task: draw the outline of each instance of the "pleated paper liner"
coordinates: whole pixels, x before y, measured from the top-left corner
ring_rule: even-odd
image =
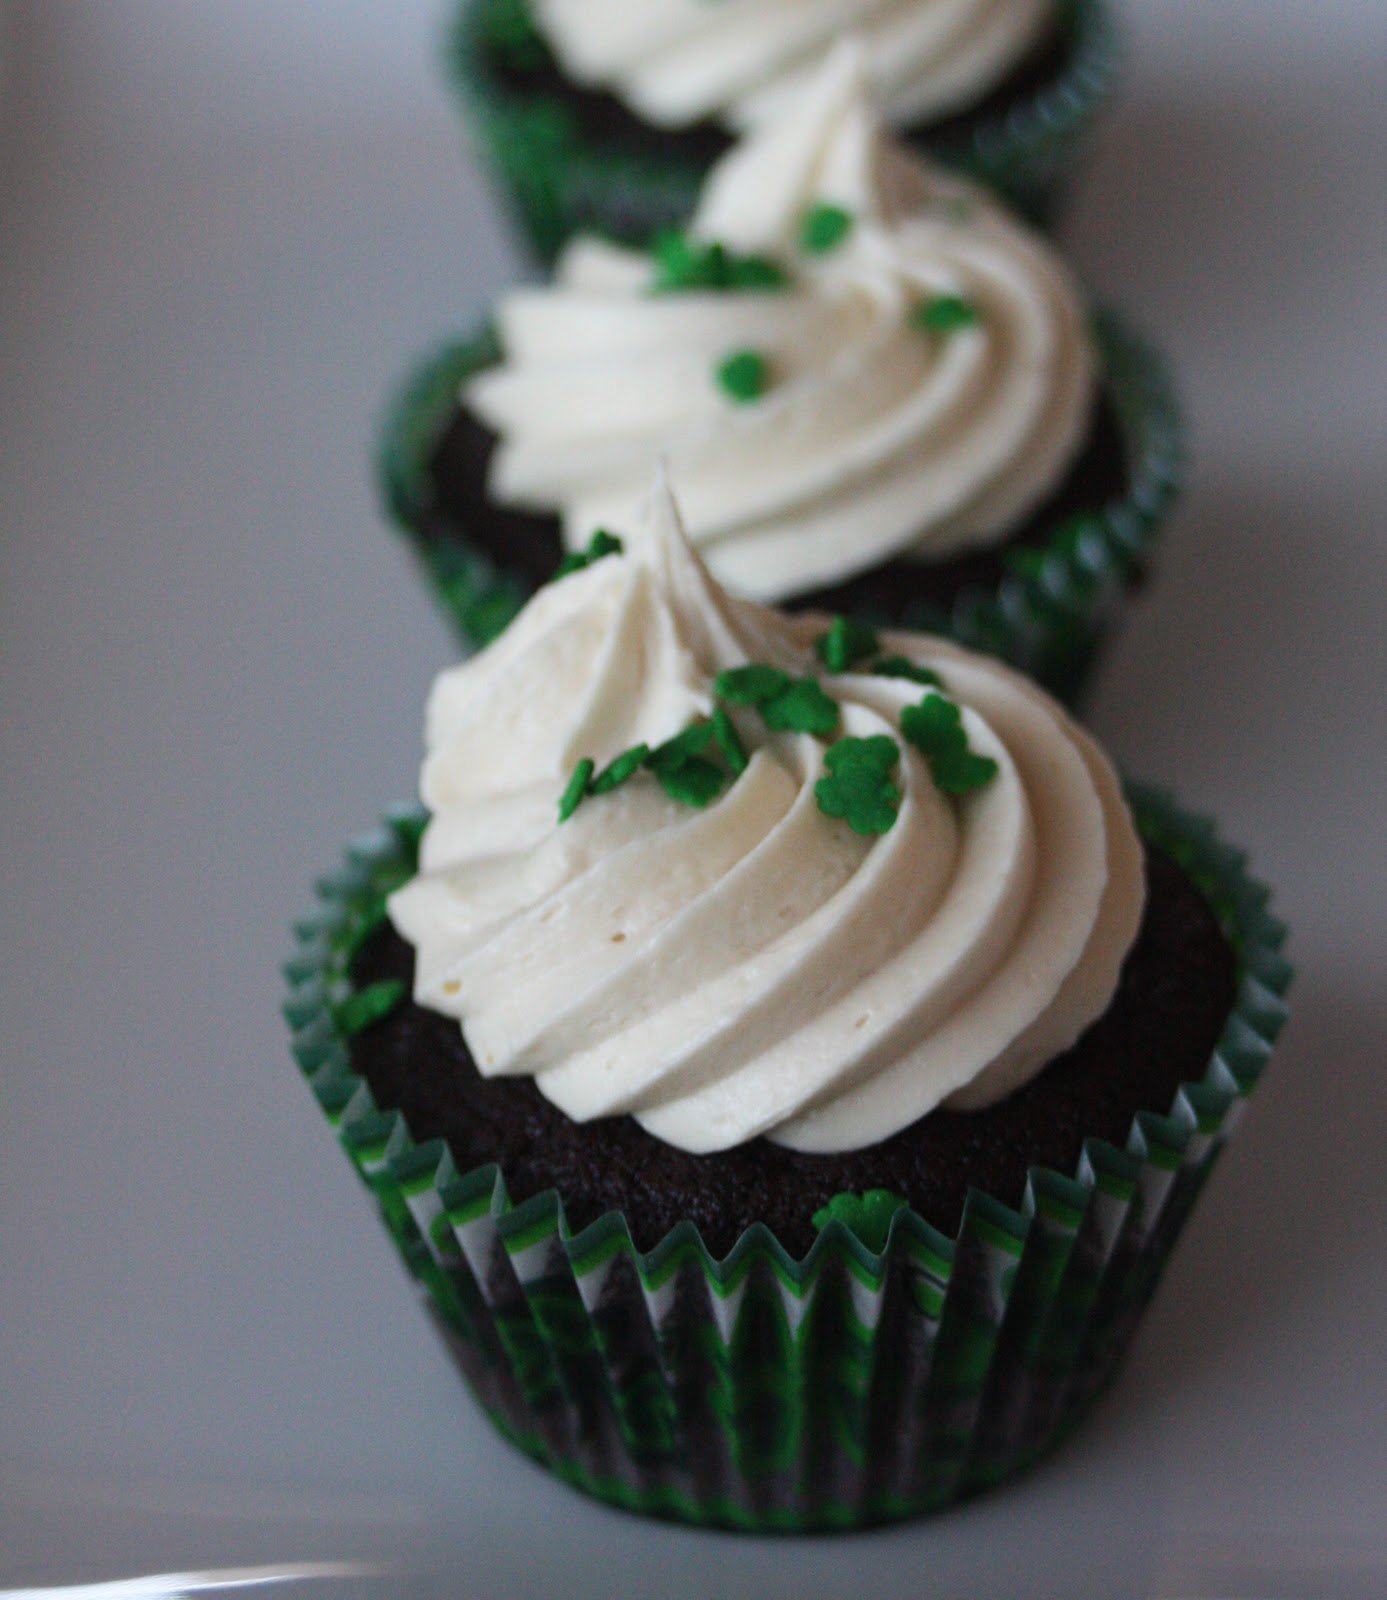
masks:
[[[400,1114],[378,1112],[368,1087],[352,1070],[337,1011],[348,993],[350,955],[380,916],[384,896],[412,873],[423,814],[403,811],[349,848],[344,868],[318,885],[318,910],[298,928],[285,1011],[298,1064],[357,1171],[376,1197],[384,1223],[475,1396],[500,1433],[567,1482],[613,1505],[685,1522],[759,1531],[861,1528],[942,1508],[1031,1466],[1068,1433],[1113,1376],[1183,1225],[1260,1078],[1285,1015],[1284,928],[1268,913],[1268,891],[1245,873],[1243,856],[1218,840],[1211,821],[1182,812],[1162,790],[1130,789],[1141,831],[1183,865],[1216,912],[1239,957],[1238,997],[1202,1079],[1182,1085],[1167,1111],[1137,1114],[1124,1149],[1090,1139],[1072,1175],[1033,1168],[1020,1210],[973,1190],[954,1238],[901,1208],[880,1240],[830,1220],[803,1259],[793,1259],[761,1224],[750,1227],[723,1261],[712,1259],[692,1222],[681,1223],[651,1252],[637,1251],[624,1216],[613,1213],[571,1236],[560,1195],[550,1192],[513,1206],[498,1167],[459,1171],[442,1141],[414,1145]]]
[[[948,610],[922,604],[906,607],[903,617],[874,619],[941,632],[1020,667],[1069,704],[1079,701],[1128,596],[1144,576],[1179,492],[1183,470],[1183,430],[1180,411],[1163,362],[1148,342],[1111,309],[1099,309],[1092,318],[1103,374],[1103,393],[1118,427],[1124,458],[1125,493],[1055,522],[1042,545],[1011,550],[999,583],[962,589]],[[460,406],[459,393],[468,378],[501,358],[495,333],[488,327],[445,344],[409,375],[388,408],[377,449],[379,491],[392,521],[407,538],[463,647],[471,649],[489,642],[519,610],[532,588],[520,570],[500,567],[446,507],[433,468],[436,452]]]
[[[551,263],[568,237],[587,230],[638,245],[690,214],[707,169],[727,142],[710,128],[671,132],[649,126],[605,95],[596,118],[582,111],[590,102],[556,81],[552,60],[524,0],[464,0],[449,35],[446,66],[478,151],[499,186],[526,241],[541,263]],[[976,114],[953,117],[935,128],[904,129],[903,137],[922,152],[981,179],[1039,225],[1053,224],[1082,159],[1091,130],[1116,84],[1120,56],[1117,26],[1109,0],[1060,0],[1056,59],[1041,80],[1011,94],[993,95]],[[525,86],[526,73],[535,74],[535,87]]]

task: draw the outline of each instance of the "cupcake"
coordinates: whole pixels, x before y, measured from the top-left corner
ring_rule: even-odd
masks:
[[[495,330],[452,346],[410,385],[387,425],[382,452],[386,496],[472,643],[602,528],[630,520],[654,455],[665,456],[692,536],[720,583],[749,598],[949,631],[968,644],[1001,652],[1065,697],[1075,695],[1123,595],[1140,572],[1175,488],[1178,428],[1158,364],[1114,316],[1092,312],[1054,249],[973,185],[922,162],[879,129],[855,49],[837,51],[790,113],[750,137],[712,171],[687,231],[664,235],[650,253],[581,238],[566,248],[552,285],[512,291],[498,305]]]
[[[913,146],[986,182],[1038,223],[1052,220],[1116,74],[1115,28],[1106,0],[858,0],[798,7],[765,0],[710,5],[686,0],[465,0],[452,33],[449,63],[470,128],[536,254],[549,262],[571,234],[590,230],[638,244],[687,213],[704,174],[739,135],[792,106],[838,37],[851,32],[860,36],[873,86],[900,135]]]
[[[428,704],[422,813],[397,813],[326,882],[288,970],[294,1050],[478,1400],[506,1437],[575,1486],[624,1507],[693,1522],[772,1531],[862,1526],[938,1508],[1016,1473],[1061,1440],[1109,1380],[1282,1021],[1281,932],[1236,855],[1157,792],[1123,791],[1106,759],[1054,701],[1002,664],[926,634],[879,633],[841,618],[789,618],[719,589],[657,491],[644,532],[595,551],[539,593],[498,641],[437,681]]]

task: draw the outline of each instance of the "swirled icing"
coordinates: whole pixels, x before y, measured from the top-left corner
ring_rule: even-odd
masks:
[[[1057,485],[1078,453],[1088,429],[1095,385],[1094,358],[1079,293],[1054,250],[969,184],[925,166],[882,137],[864,89],[857,54],[846,48],[831,60],[796,112],[737,147],[710,175],[691,231],[697,238],[786,263],[791,282],[779,291],[652,293],[649,257],[585,238],[567,248],[551,287],[518,290],[501,300],[497,318],[505,359],[467,385],[465,402],[499,437],[487,490],[502,505],[559,513],[566,545],[580,549],[596,526],[630,524],[656,454],[665,457],[689,533],[720,582],[750,598],[779,602],[900,557],[930,561],[1005,539]],[[748,347],[764,354],[772,377],[768,391],[750,404],[734,404],[714,376],[723,357]],[[851,214],[850,234],[826,254],[800,252],[798,234],[807,211],[826,203]],[[921,305],[941,297],[962,300],[978,314],[973,325],[932,333],[913,321]]]
[[[851,31],[860,39],[871,85],[896,125],[928,123],[977,103],[1039,42],[1056,14],[1053,0],[532,0],[535,16],[568,76],[581,85],[611,90],[646,121],[662,127],[682,127],[710,117],[740,129],[779,113],[800,94],[834,41]]]
[[[921,700],[920,684],[858,671],[827,674],[811,647],[824,619],[791,619],[720,591],[681,532],[669,497],[656,492],[646,532],[626,550],[545,587],[489,649],[438,678],[429,701],[421,792],[430,813],[417,877],[390,899],[390,917],[416,950],[415,999],[457,1019],[483,1075],[530,1075],[548,1098],[577,1121],[628,1111],[657,1137],[693,1152],[725,1148],[761,1134],[805,1151],[855,1148],[882,1139],[941,1103],[974,1108],[1004,1096],[1072,1042],[1109,1003],[1143,906],[1142,852],[1110,764],[1056,704],[1007,668],[930,636],[890,633],[880,644],[935,670],[960,708],[970,748],[998,764],[993,781],[960,799],[940,792],[926,760],[900,735],[903,709]],[[900,809],[889,831],[865,838],[820,809],[815,793],[827,746],[808,734],[772,734],[748,711],[735,714],[751,760],[720,797],[700,811],[670,798],[647,772],[556,822],[556,803],[582,757],[605,763],[635,743],[659,744],[711,710],[717,673],[753,661],[818,678],[841,707],[841,734],[898,740]]]

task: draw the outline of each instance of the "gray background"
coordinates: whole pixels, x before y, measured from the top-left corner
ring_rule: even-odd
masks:
[[[0,85],[0,1492],[0,1586],[118,1576],[170,1567],[353,1556],[386,1560],[393,1589],[507,1594],[818,1594],[1065,1595],[1380,1594],[1387,1585],[1387,1309],[1384,1058],[1387,484],[1384,449],[1387,6],[1380,0],[1129,0],[1130,74],[1067,237],[1089,281],[1139,315],[1169,346],[1189,404],[1198,456],[1156,583],[1114,653],[1092,720],[1123,763],[1213,810],[1277,886],[1300,971],[1292,1029],[1110,1399],[1062,1456],[1017,1486],[934,1522],[846,1541],[754,1541],[645,1525],[575,1497],[501,1446],[461,1392],[356,1184],[291,1067],[277,1011],[287,925],[346,838],[413,789],[425,688],[451,654],[446,634],[374,508],[366,455],[384,395],[410,355],[476,313],[517,268],[497,214],[464,152],[435,70],[439,8],[422,0],[36,1],[10,6]]]

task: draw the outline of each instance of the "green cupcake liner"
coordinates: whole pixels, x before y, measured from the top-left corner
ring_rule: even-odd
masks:
[[[442,510],[431,464],[436,450],[458,408],[460,388],[469,377],[500,360],[501,351],[494,331],[490,328],[447,344],[412,370],[389,404],[375,449],[375,472],[381,501],[395,527],[405,536],[428,585],[464,650],[480,649],[504,629],[523,606],[533,590],[520,575],[503,571]]]
[[[400,1114],[380,1111],[352,1068],[340,1019],[352,953],[381,916],[383,897],[413,872],[423,813],[404,810],[349,848],[344,868],[318,885],[318,910],[296,929],[296,952],[285,968],[293,1052],[478,1401],[503,1436],[570,1484],[616,1506],[685,1522],[765,1532],[859,1527],[930,1512],[995,1484],[1030,1465],[1062,1440],[1112,1377],[1182,1226],[1259,1080],[1285,1016],[1284,928],[1268,913],[1268,894],[1206,819],[1181,812],[1163,790],[1129,790],[1142,833],[1171,853],[1200,885],[1238,952],[1239,986],[1233,1009],[1202,1079],[1182,1085],[1166,1113],[1138,1113],[1124,1148],[1089,1140],[1073,1175],[1033,1168],[1019,1210],[974,1190],[952,1239],[904,1208],[894,1215],[879,1252],[835,1218],[802,1259],[793,1259],[763,1225],[751,1226],[723,1261],[712,1258],[691,1221],[678,1224],[653,1251],[636,1250],[626,1218],[614,1212],[572,1235],[555,1192],[513,1206],[497,1166],[460,1171],[442,1141],[415,1145]]]
[[[503,39],[511,49],[537,48],[526,0],[465,0],[448,35],[446,67],[478,149],[536,257],[549,264],[574,232],[593,231],[636,244],[686,217],[694,207],[707,167],[656,130],[639,128],[642,143],[585,135],[572,109],[552,93],[516,91],[495,69],[495,39]],[[1066,45],[1060,67],[1045,83],[999,111],[971,119],[965,129],[932,138],[928,130],[906,130],[903,137],[923,153],[979,178],[1040,226],[1052,225],[1082,160],[1088,135],[1117,81],[1120,55],[1118,29],[1108,0],[1062,0],[1059,23]]]
[[[963,590],[948,611],[918,605],[905,619],[912,626],[942,633],[1018,666],[1069,704],[1078,703],[1129,594],[1145,575],[1182,484],[1184,460],[1182,416],[1163,362],[1150,344],[1113,310],[1100,308],[1092,317],[1104,378],[1104,391],[1116,417],[1124,448],[1127,489],[1122,497],[1057,522],[1043,545],[1012,551],[1004,577],[993,588]],[[498,568],[443,508],[430,463],[458,407],[459,390],[468,378],[500,358],[495,333],[485,328],[449,342],[410,373],[388,407],[375,454],[380,497],[393,523],[406,537],[461,644],[468,649],[483,646],[511,620],[531,591],[519,574]]]

